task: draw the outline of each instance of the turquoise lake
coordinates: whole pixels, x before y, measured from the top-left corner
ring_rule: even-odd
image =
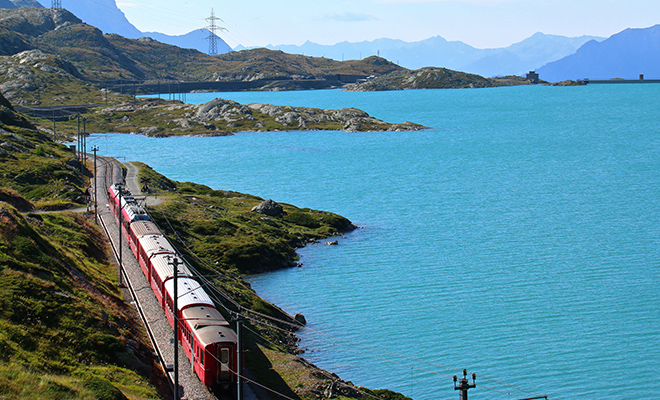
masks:
[[[145,162],[172,179],[253,194],[276,201],[340,213],[362,228],[339,238],[339,246],[312,245],[300,250],[303,267],[255,276],[250,281],[259,294],[291,313],[304,313],[309,327],[300,333],[306,359],[360,386],[396,390],[417,400],[457,399],[451,377],[466,368],[477,375],[477,387],[469,391],[470,399],[518,399],[546,395],[553,399],[656,399],[660,390],[660,107],[660,84],[636,84],[575,87],[519,87],[490,89],[428,90],[368,93],[330,91],[187,94],[187,102],[200,103],[219,97],[240,101],[326,108],[358,107],[387,122],[413,121],[433,128],[425,131],[390,133],[301,132],[241,133],[231,137],[154,139],[136,135],[94,134],[88,143],[100,146],[100,154]]]

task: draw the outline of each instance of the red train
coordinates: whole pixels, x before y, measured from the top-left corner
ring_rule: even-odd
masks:
[[[177,314],[180,322],[178,336],[195,372],[203,384],[210,387],[226,387],[237,382],[237,336],[223,316],[218,312],[209,296],[200,285],[186,265],[182,264],[178,268],[177,282],[178,290]],[[144,209],[138,205],[134,198],[124,185],[114,184],[108,190],[110,208],[118,221],[121,212],[122,232],[170,323],[173,327],[174,315],[173,311],[174,273],[170,260],[178,255],[173,247],[152,221]]]

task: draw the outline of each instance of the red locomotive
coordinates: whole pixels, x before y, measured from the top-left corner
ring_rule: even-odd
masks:
[[[178,266],[177,280],[179,329],[178,336],[195,372],[203,384],[210,387],[227,387],[237,381],[237,336],[185,264]],[[108,190],[110,208],[117,219],[121,220],[122,232],[145,275],[158,301],[172,326],[174,322],[173,315],[174,271],[170,261],[173,257],[177,257],[176,251],[123,184],[114,184]]]

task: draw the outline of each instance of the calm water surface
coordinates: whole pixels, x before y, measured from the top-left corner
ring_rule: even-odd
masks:
[[[596,399],[657,398],[660,388],[660,186],[660,85],[597,85],[575,88],[527,87],[468,90],[437,90],[365,93],[335,91],[201,94],[188,95],[188,101],[201,103],[220,96],[244,103],[255,102],[327,108],[358,107],[388,122],[414,121],[434,128],[428,131],[396,133],[296,132],[244,133],[222,138],[152,138],[122,135],[94,135],[102,154],[146,162],[172,179],[199,182],[217,189],[236,190],[291,204],[337,212],[363,227],[340,240],[340,246],[311,245],[300,251],[303,267],[251,277],[251,283],[260,294],[291,313],[302,312],[310,324],[301,334],[307,359],[359,385],[396,390],[416,399],[456,399],[451,377],[465,368],[477,374],[477,388],[470,391],[471,399],[516,399],[544,394],[554,399]]]

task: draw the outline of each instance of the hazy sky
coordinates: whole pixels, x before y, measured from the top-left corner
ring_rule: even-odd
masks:
[[[135,26],[142,31],[155,31],[171,34],[181,34],[206,26],[212,7],[223,22],[217,22],[229,30],[219,35],[233,47],[241,44],[247,47],[271,44],[301,44],[307,40],[322,44],[333,44],[343,41],[355,42],[386,37],[408,41],[415,41],[438,35],[450,40],[459,40],[479,48],[503,47],[522,40],[537,32],[569,36],[593,35],[607,37],[626,28],[644,28],[660,23],[660,0],[331,0],[234,0],[117,0],[117,4]]]

